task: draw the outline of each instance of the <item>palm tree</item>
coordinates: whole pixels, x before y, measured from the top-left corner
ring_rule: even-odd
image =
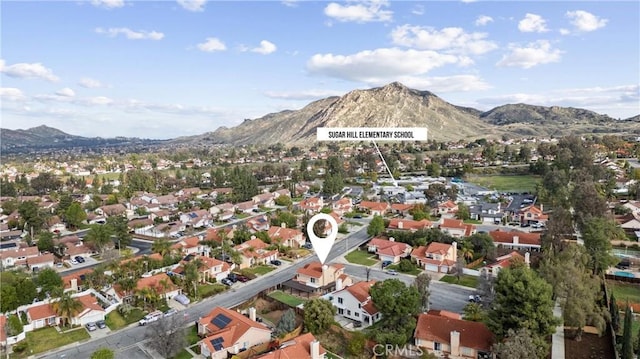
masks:
[[[474,253],[473,249],[469,241],[463,241],[460,249],[460,253],[459,254],[468,262],[473,259]]]
[[[129,296],[133,290],[137,287],[137,281],[135,278],[131,277],[126,277],[119,280],[118,283],[120,286],[125,295],[125,296]]]
[[[169,288],[171,287],[170,280],[167,278],[166,278],[159,281],[159,284],[162,290],[164,299],[167,299],[166,293]]]
[[[163,238],[160,239],[155,241],[154,241],[151,248],[153,252],[158,253],[163,257],[171,251],[171,244],[167,239]]]
[[[86,237],[86,241],[93,244],[93,245],[97,249],[102,253],[104,249],[108,244],[112,242],[111,238],[112,234],[111,227],[104,225],[94,225],[88,232]]]
[[[83,307],[82,303],[78,300],[76,298],[72,297],[70,292],[66,292],[62,294],[59,300],[51,304],[53,308],[57,315],[64,319],[66,324],[70,323],[73,316],[79,312]]]
[[[147,304],[151,304],[154,300],[155,297],[157,297],[157,293],[153,290],[154,289],[149,287],[145,287],[136,291],[136,293],[137,297],[142,298],[144,303],[144,308],[146,309],[147,308]]]
[[[192,292],[195,298],[197,296],[197,287],[199,280],[199,270],[203,263],[200,259],[197,258],[185,264],[184,265],[184,275],[185,283],[187,291]]]
[[[483,320],[485,314],[480,303],[468,303],[463,309],[464,319],[467,320],[472,321],[479,322]]]

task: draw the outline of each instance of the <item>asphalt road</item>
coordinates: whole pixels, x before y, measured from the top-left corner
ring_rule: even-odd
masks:
[[[210,312],[214,307],[221,306],[229,308],[234,307],[250,299],[260,292],[292,278],[295,274],[296,270],[308,263],[317,260],[317,256],[311,256],[293,264],[286,264],[281,268],[255,280],[245,283],[235,284],[233,289],[198,303],[192,305],[180,314],[186,314],[189,321],[194,321]],[[117,358],[127,359],[132,356],[141,357],[142,353],[139,344],[145,342],[145,327],[133,326],[117,331],[105,337],[84,342],[72,344],[59,350],[39,355],[35,358],[47,358],[86,359],[97,349],[101,347],[107,347],[115,350]],[[368,238],[365,225],[360,230],[351,234],[345,246],[343,240],[334,245],[328,257],[328,262],[344,254],[346,249],[352,249],[366,242]]]

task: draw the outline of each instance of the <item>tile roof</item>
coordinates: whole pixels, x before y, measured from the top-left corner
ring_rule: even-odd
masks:
[[[268,229],[268,234],[271,239],[280,239],[282,241],[287,241],[295,238],[302,235],[302,232],[296,229],[286,228],[278,226],[273,226]]]
[[[429,311],[428,313],[419,315],[415,333],[415,338],[442,343],[450,343],[451,332],[456,331],[460,333],[460,347],[465,347],[489,352],[493,342],[493,335],[484,323],[463,320],[448,313],[443,311]]]
[[[27,258],[27,263],[29,266],[46,263],[50,262],[53,263],[55,259],[55,256],[51,253],[47,253],[49,254],[41,254],[37,256],[33,257]]]
[[[370,281],[362,281],[354,284],[345,288],[340,291],[347,291],[356,298],[359,302],[363,303],[370,299],[369,289],[376,283],[375,279]]]
[[[389,209],[389,204],[385,202],[384,202],[363,201],[359,204],[359,208],[364,208],[372,210],[381,211],[385,211]]]
[[[27,309],[28,314],[31,321],[49,318],[51,317],[55,317],[57,316],[50,303],[47,303],[32,307]]]
[[[494,242],[504,244],[513,244],[516,237],[518,238],[518,243],[526,245],[532,245],[541,246],[541,233],[532,233],[515,231],[507,232],[508,231],[495,230],[488,233],[490,235]]]
[[[3,315],[0,315],[0,342],[4,342],[6,340],[7,336],[7,334],[5,330],[7,319],[7,317]]]
[[[433,223],[431,221],[424,219],[420,221],[405,219],[394,218],[390,220],[388,227],[390,229],[413,230],[417,230],[426,229],[432,227]]]
[[[370,247],[375,246],[378,254],[396,256],[404,254],[407,250],[411,248],[408,244],[405,243],[392,241],[385,238],[376,237],[369,241],[368,246]]]
[[[318,261],[314,261],[297,270],[297,274],[302,274],[310,277],[317,278],[322,277],[322,264]],[[333,271],[337,271],[344,268],[344,264],[328,264],[328,269],[332,269]]]
[[[224,348],[232,347],[246,332],[252,328],[269,331],[267,327],[261,323],[256,322],[235,311],[220,307],[216,307],[207,315],[197,321],[206,328],[208,337],[202,340],[212,353],[218,352],[210,342],[215,338],[222,337],[224,340]],[[214,319],[219,315],[223,315],[230,320],[224,327],[218,327]]]
[[[450,244],[435,242],[431,242],[426,248],[425,253],[429,253],[445,255],[452,247],[452,245]]]
[[[172,282],[170,278],[166,273],[162,272],[152,276],[140,278],[137,283],[136,288],[138,290],[145,288],[154,288],[158,294],[164,294],[178,289],[178,287]],[[159,283],[165,279],[168,285],[166,291],[161,284]]]
[[[62,277],[63,284],[65,289],[67,289],[71,288],[71,280],[76,278],[78,286],[79,285],[81,285],[83,280],[81,279],[90,273],[93,272],[93,268],[85,268],[71,274],[66,275]]]
[[[311,359],[311,343],[316,339],[312,333],[307,333],[291,339],[293,340],[282,343],[281,348],[257,357],[255,359]],[[319,352],[321,356],[325,354],[326,350],[320,345]]]
[[[93,310],[100,311],[104,311],[104,310],[100,305],[96,297],[90,294],[86,294],[88,295],[78,296],[80,297],[74,297],[83,304],[84,309],[88,311]],[[83,309],[80,316],[81,316],[85,314]]]

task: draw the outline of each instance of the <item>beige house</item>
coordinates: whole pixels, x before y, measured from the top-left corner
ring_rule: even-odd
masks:
[[[323,268],[322,264],[319,262],[312,262],[297,270],[295,281],[303,284],[309,287],[319,288],[334,284],[339,280],[341,281],[340,287],[348,286],[352,284],[351,278],[344,274],[344,264],[330,264]]]
[[[273,260],[277,260],[278,256],[278,250],[267,250],[268,245],[260,239],[255,237],[250,240],[241,244],[235,246],[234,249],[240,253],[243,262],[239,264],[239,269],[248,268],[255,265],[266,264]]]
[[[270,227],[268,231],[269,239],[271,237],[272,243],[276,243],[284,245],[289,247],[296,248],[300,248],[305,242],[302,231],[296,229],[286,228],[286,224],[283,222],[281,226]]]
[[[448,244],[435,242],[431,242],[428,246],[421,246],[414,249],[411,253],[412,260],[427,271],[443,273],[448,273],[455,264],[457,259],[457,243]]]

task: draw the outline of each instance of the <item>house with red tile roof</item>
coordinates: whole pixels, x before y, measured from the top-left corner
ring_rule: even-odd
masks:
[[[507,254],[496,258],[495,262],[490,264],[486,265],[480,269],[480,273],[493,277],[497,277],[499,273],[502,269],[508,268],[515,262],[525,262],[529,260],[528,255],[524,256],[516,251]]]
[[[204,338],[199,342],[201,353],[205,358],[218,359],[225,359],[229,356],[251,348],[257,345],[270,342],[271,340],[271,331],[263,324],[256,321],[256,312],[255,308],[250,308],[248,317],[232,310],[221,307],[216,307],[207,315],[201,318],[197,322],[197,328],[199,336]]]
[[[314,214],[319,212],[324,206],[324,202],[322,197],[310,197],[312,198],[305,199],[300,202],[296,205],[299,210],[304,211],[309,214]]]
[[[43,328],[47,326],[54,326],[60,324],[60,319],[54,310],[50,303],[45,303],[40,305],[30,307],[26,310],[28,322],[32,324],[34,329]]]
[[[332,293],[329,297],[332,303],[336,308],[337,314],[354,321],[360,322],[365,326],[371,325],[381,319],[381,315],[372,300],[370,293],[370,289],[377,281],[361,281],[340,289],[336,288],[336,291]]]
[[[197,210],[191,212],[185,213],[180,216],[180,221],[188,227],[196,228],[200,228],[210,225],[212,219],[211,215],[208,210]]]
[[[203,240],[208,241],[214,241],[222,244],[223,239],[232,240],[235,230],[234,226],[230,227],[218,228],[209,228],[207,229]]]
[[[491,231],[487,234],[493,239],[495,245],[501,247],[509,249],[527,251],[532,251],[539,252],[541,249],[541,233],[534,233],[515,231],[503,231],[499,230]]]
[[[7,321],[7,317],[4,315],[0,315],[0,346],[4,347],[7,343],[7,331],[6,333],[7,324],[6,326]]]
[[[62,276],[63,286],[65,292],[69,291],[80,292],[86,289],[85,286],[85,280],[87,275],[93,272],[93,268],[85,268],[69,274]]]
[[[464,220],[449,218],[443,218],[438,226],[441,231],[448,234],[453,237],[458,238],[467,237],[475,234],[477,230],[475,224],[467,224],[462,221]]]
[[[392,230],[397,230],[415,232],[419,230],[425,230],[433,227],[434,223],[426,219],[418,221],[413,220],[409,219],[398,218],[394,218],[390,220],[387,229]]]
[[[126,215],[127,211],[126,207],[122,204],[118,203],[118,204],[107,205],[99,207],[95,211],[96,214],[106,216],[113,216]]]
[[[251,199],[250,201],[241,202],[236,204],[235,206],[236,210],[247,214],[251,214],[253,211],[258,209],[258,204],[254,203]]]
[[[184,238],[177,242],[172,245],[171,248],[176,251],[184,255],[195,254],[203,255],[207,255],[210,249],[209,246],[200,244],[201,240],[199,236],[193,236],[191,237]]]
[[[520,223],[524,224],[528,224],[541,223],[543,224],[547,222],[548,218],[549,218],[547,214],[544,214],[542,205],[539,207],[535,205],[530,205],[520,209],[517,214]]]
[[[412,204],[394,203],[392,204],[391,205],[391,212],[395,214],[399,214],[405,216],[409,215],[409,211],[411,211],[415,206],[416,205]]]
[[[419,267],[423,268],[427,271],[442,273],[448,273],[455,265],[457,258],[457,243],[448,244],[436,242],[432,242],[427,246],[421,246],[414,249],[411,254],[412,259]]]
[[[333,211],[341,216],[342,216],[346,213],[351,212],[353,209],[353,204],[351,198],[347,197],[344,197],[334,202],[333,202],[331,207]]]
[[[274,201],[275,197],[274,193],[268,192],[266,193],[259,194],[257,195],[252,197],[252,201],[258,205],[259,206],[272,207],[276,204],[275,203]]]
[[[391,210],[389,203],[383,202],[362,201],[356,206],[361,210],[374,215],[384,216],[386,214]]]
[[[279,252],[276,250],[271,250],[267,249],[268,245],[260,239],[255,237],[250,240],[241,244],[235,246],[234,249],[239,252],[242,258],[242,263],[238,264],[240,269],[248,268],[255,265],[266,264],[273,260],[277,260]]]
[[[306,333],[285,342],[281,343],[279,348],[268,353],[255,357],[255,359],[326,359],[326,350],[321,346],[319,341],[314,337],[312,333]]]
[[[259,216],[253,217],[247,220],[246,224],[250,231],[254,233],[262,231],[268,231],[270,227],[270,223],[269,218],[265,215],[261,215]]]
[[[99,303],[97,299],[92,293],[80,296],[74,298],[82,304],[82,309],[72,317],[71,322],[74,325],[84,325],[91,322],[95,322],[99,320],[105,320],[106,312]]]
[[[45,268],[53,268],[54,266],[55,258],[54,254],[50,253],[42,254],[37,256],[28,258],[26,260],[27,265],[28,269],[32,271],[32,272],[36,272]]]
[[[0,251],[0,263],[2,268],[6,268],[25,265],[27,264],[27,259],[36,257],[40,255],[40,253],[37,247],[26,247],[10,250]]]
[[[227,277],[233,268],[228,263],[211,257],[191,254],[186,256],[184,260],[182,260],[178,266],[171,271],[176,274],[182,275],[184,271],[184,265],[189,262],[194,260],[198,260],[202,263],[198,269],[200,282],[213,282],[214,280],[218,282]]]
[[[484,323],[468,321],[462,319],[460,314],[443,311],[436,311],[433,310],[419,315],[414,335],[415,341],[415,345],[430,353],[451,358],[461,359],[466,358],[490,357],[491,349],[494,342],[494,337]]]
[[[450,218],[454,216],[458,211],[459,207],[456,203],[450,200],[445,201],[447,202],[439,203],[438,205],[434,210],[434,214],[438,216],[446,217]]]
[[[314,261],[298,269],[294,280],[309,287],[315,288],[326,287],[330,285],[334,285],[339,281],[339,287],[343,287],[352,283],[352,279],[344,273],[344,265],[339,263],[329,264],[324,268],[319,261]]]
[[[269,228],[268,233],[269,237],[272,241],[272,243],[276,243],[284,245],[290,247],[294,248],[298,248],[305,244],[305,240],[303,234],[300,230],[296,229],[286,228],[286,224],[284,222],[279,226],[273,226]]]
[[[381,261],[389,261],[392,263],[399,263],[402,258],[406,258],[411,254],[412,248],[410,245],[400,242],[396,242],[394,238],[377,237],[370,240],[368,244],[368,252],[375,253]]]
[[[159,296],[169,299],[181,293],[181,289],[173,283],[170,277],[166,273],[162,272],[154,275],[143,277],[138,280],[132,293],[125,293],[118,284],[115,285],[106,292],[107,294],[118,298],[118,301],[122,302],[124,300],[132,297],[145,288],[149,288],[155,291]]]

